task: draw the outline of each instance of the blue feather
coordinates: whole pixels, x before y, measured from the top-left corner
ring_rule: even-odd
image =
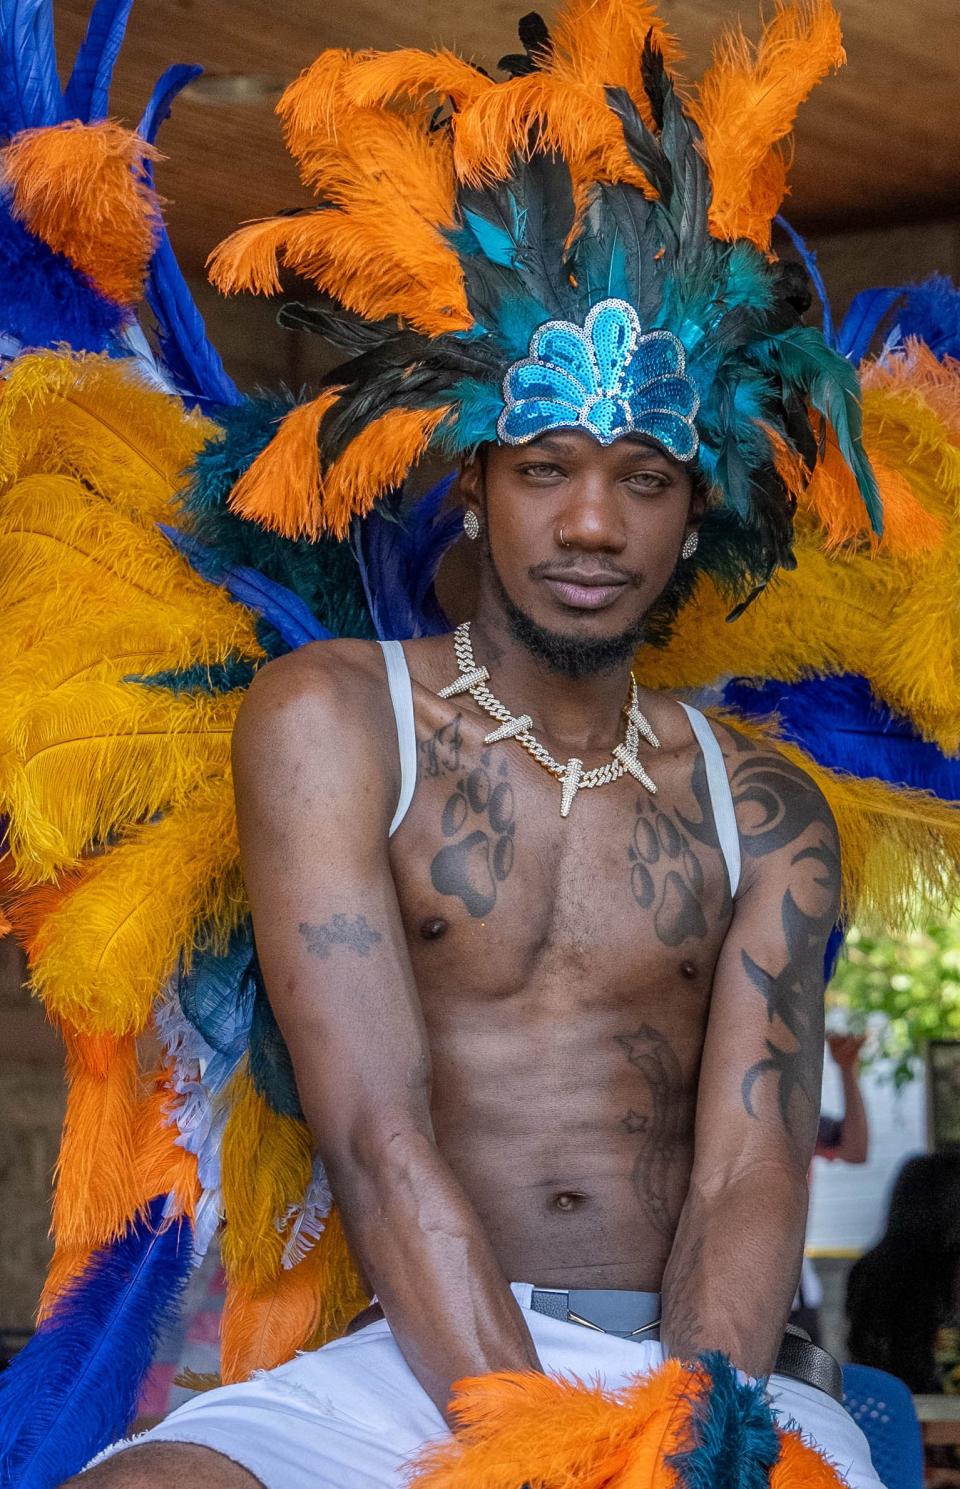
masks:
[[[252,568],[224,563],[215,550],[199,542],[190,535],[164,524],[159,524],[160,529],[200,575],[209,582],[223,586],[240,603],[258,612],[280,635],[287,649],[294,649],[311,641],[330,638],[333,634],[319,623],[306,603],[291,589],[267,578]]]
[[[450,399],[457,407],[457,419],[441,423],[435,436],[435,442],[445,455],[452,457],[471,454],[482,443],[496,439],[497,420],[504,407],[501,390],[478,379],[466,378],[458,381],[451,390]]]
[[[733,679],[724,690],[724,702],[749,718],[777,714],[785,737],[808,752],[818,763],[830,769],[846,771],[860,778],[871,778],[930,791],[944,801],[960,800],[960,758],[946,756],[937,746],[920,738],[908,720],[895,714],[873,694],[865,678],[852,674],[813,678],[791,683],[768,681],[755,687],[749,679]]]
[[[220,663],[196,663],[187,667],[163,670],[150,674],[133,674],[125,676],[123,681],[149,687],[163,688],[174,693],[192,693],[201,692],[212,694],[231,691],[249,686],[257,669],[257,664],[237,656],[233,656]]]
[[[243,401],[241,395],[226,371],[217,351],[207,337],[204,323],[177,262],[166,229],[161,232],[151,263],[146,288],[146,297],[157,319],[160,346],[164,361],[184,395],[202,402],[233,406]]]
[[[13,218],[0,196],[0,328],[27,348],[50,347],[66,341],[76,351],[102,352],[120,332],[129,312],[97,293],[90,282],[65,259]]]
[[[272,1109],[282,1115],[302,1119],[303,1113],[298,1094],[292,1063],[289,1052],[272,1010],[258,961],[254,958],[252,975],[256,988],[249,1042],[249,1066],[251,1079],[256,1090],[263,1095]]]
[[[23,129],[57,124],[66,117],[64,100],[57,73],[51,0],[0,0],[0,134],[10,135]]]
[[[97,0],[89,17],[85,36],[77,55],[66,89],[67,117],[91,121],[106,118],[109,111],[109,95],[115,64],[122,46],[133,0]]]
[[[517,243],[515,237],[496,224],[466,208],[462,214],[464,226],[469,232],[464,231],[460,236],[459,251],[479,251],[492,262],[507,267],[515,267],[517,260]],[[470,243],[471,235],[476,245]]]
[[[898,317],[901,336],[916,337],[925,342],[939,359],[960,357],[960,292],[948,277],[934,274],[922,284],[906,288],[905,301]]]
[[[825,284],[818,268],[816,254],[806,243],[802,237],[782,215],[778,214],[775,218],[775,223],[785,231],[799,254],[815,288],[822,307],[822,334],[828,346],[837,349],[830,303]]]
[[[183,1014],[213,1050],[231,1060],[237,1060],[247,1047],[256,988],[252,926],[248,917],[233,933],[226,952],[221,954],[202,951],[194,954],[189,969],[180,974],[177,984],[177,993]]]
[[[382,640],[442,634],[450,628],[436,598],[433,583],[440,560],[461,529],[461,515],[458,509],[442,515],[441,508],[454,480],[452,475],[443,479],[403,514],[375,509],[366,520],[354,526],[354,547],[377,636]]]
[[[879,326],[898,299],[903,295],[903,290],[888,288],[875,288],[860,292],[853,298],[839,330],[837,350],[855,365],[859,364],[867,354],[871,341]]]
[[[147,1215],[114,1244],[95,1254],[86,1272],[70,1286],[34,1336],[0,1378],[0,1485],[9,1489],[51,1489],[81,1469],[96,1454],[126,1431],[136,1413],[139,1394],[161,1330],[174,1318],[191,1270],[192,1252],[189,1224],[177,1222],[158,1232],[165,1206],[164,1196],[152,1200]]]
[[[154,143],[160,127],[169,118],[173,103],[181,91],[191,82],[203,74],[203,67],[196,64],[175,64],[165,71],[155,86],[137,129],[139,135],[150,143]],[[124,0],[125,4],[133,0]]]
[[[769,1473],[781,1453],[776,1424],[764,1394],[764,1384],[741,1384],[727,1359],[715,1351],[700,1356],[698,1361],[710,1376],[710,1388],[693,1400],[689,1444],[668,1459],[683,1489],[769,1489]]]
[[[232,406],[239,404],[242,398],[206,333],[205,325],[177,262],[168,233],[162,228],[151,262],[146,288],[146,297],[157,319],[160,348],[163,359],[183,395],[201,402]],[[173,102],[185,86],[203,73],[202,66],[178,64],[167,69],[156,85],[140,122],[139,133],[152,144],[160,127],[170,115]],[[147,164],[146,173],[152,185],[152,168]]]

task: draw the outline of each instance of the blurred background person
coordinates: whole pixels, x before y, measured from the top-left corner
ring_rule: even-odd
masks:
[[[843,1096],[843,1109],[839,1116],[820,1115],[815,1157],[859,1165],[867,1162],[869,1143],[867,1116],[859,1081],[859,1058],[866,1036],[846,1033],[828,1034],[827,1043],[832,1058],[840,1072]],[[799,1287],[790,1323],[803,1329],[815,1343],[821,1343],[819,1311],[823,1301],[823,1287],[812,1258],[804,1256]]]

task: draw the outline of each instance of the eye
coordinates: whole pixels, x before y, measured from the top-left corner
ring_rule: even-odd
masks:
[[[549,479],[557,476],[561,476],[565,473],[559,466],[546,462],[525,463],[519,467],[520,474],[536,479]]]
[[[625,477],[626,483],[634,489],[646,493],[655,494],[666,489],[670,483],[668,479],[663,473],[651,470],[634,471]]]

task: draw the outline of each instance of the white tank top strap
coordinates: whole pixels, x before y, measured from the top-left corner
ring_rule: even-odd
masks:
[[[739,885],[741,870],[741,852],[732,794],[722,751],[708,720],[700,711],[681,701],[681,706],[686,713],[704,757],[708,790],[721,849],[727,868],[731,897],[735,897]]]
[[[389,831],[390,837],[397,831],[407,812],[414,794],[417,770],[417,755],[412,685],[409,671],[402,645],[398,640],[379,642],[383,651],[390,697],[396,721],[401,773],[399,798]]]

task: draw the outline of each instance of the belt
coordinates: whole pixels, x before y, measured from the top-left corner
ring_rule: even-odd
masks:
[[[658,1294],[622,1290],[578,1289],[562,1290],[533,1288],[530,1306],[533,1311],[602,1332],[640,1341],[659,1339],[660,1299]],[[825,1392],[838,1402],[842,1402],[843,1390],[840,1366],[829,1353],[813,1343],[805,1332],[794,1325],[788,1325],[772,1373],[798,1380]]]

